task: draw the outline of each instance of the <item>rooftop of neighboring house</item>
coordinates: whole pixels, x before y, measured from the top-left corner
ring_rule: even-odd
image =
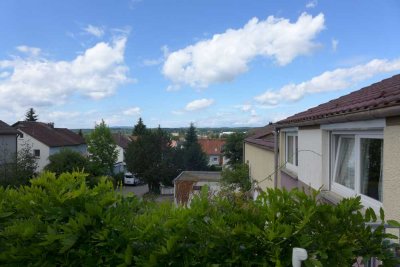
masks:
[[[221,139],[199,139],[198,141],[201,146],[202,150],[208,155],[221,155],[223,147],[226,142],[225,140]]]
[[[276,123],[277,127],[288,126],[317,125],[324,123],[336,123],[340,122],[381,118],[392,116],[400,115],[400,73],[390,78],[388,78],[356,91],[312,108],[289,117]]]
[[[80,145],[86,143],[83,137],[77,134],[66,128],[55,128],[53,123],[34,122],[20,121],[13,125],[13,127],[31,136],[37,140],[41,142],[50,147],[54,147],[75,146]]]
[[[6,123],[0,120],[0,135],[17,135],[18,133],[18,131],[12,127],[10,126]]]
[[[121,133],[115,133],[113,134],[112,135],[113,139],[117,145],[123,148],[123,149],[127,149],[128,145],[131,141],[131,140],[128,136],[124,135]]]
[[[221,178],[221,172],[216,172],[198,171],[182,171],[174,180],[174,182],[179,181],[188,181],[197,182],[201,181],[206,182],[219,182]]]
[[[270,124],[266,126],[258,129],[256,129],[250,133],[250,136],[246,137],[244,141],[251,144],[273,151],[275,146],[274,143],[274,134],[273,136],[274,129],[274,125]]]

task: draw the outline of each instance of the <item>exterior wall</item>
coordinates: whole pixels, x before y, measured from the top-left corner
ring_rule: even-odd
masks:
[[[286,138],[285,137],[285,132],[281,130],[279,134],[279,147],[278,164],[278,168],[281,170],[278,170],[278,180],[277,182],[278,188],[285,188],[289,190],[295,187],[298,187],[298,182],[297,173],[295,173],[287,169],[284,165],[286,161],[285,158],[285,153],[286,149],[285,142]]]
[[[308,185],[315,189],[319,189],[322,185],[322,129],[299,129],[298,134],[298,180],[304,184]]]
[[[118,152],[117,163],[124,162],[124,149],[121,147],[117,145],[116,147]]]
[[[14,135],[0,135],[0,165],[11,161],[15,159],[15,157],[17,150],[17,143],[16,136]]]
[[[27,145],[30,146],[30,150],[33,154],[33,151],[37,149],[40,150],[40,157],[37,157],[37,163],[38,165],[36,171],[39,172],[43,170],[44,168],[48,163],[48,158],[50,154],[50,148],[46,145],[35,139],[31,136],[22,131],[21,132],[23,133],[23,137],[18,137],[17,139],[17,143],[18,151],[19,151],[24,148],[23,147]]]
[[[244,146],[245,154],[244,162],[248,163],[250,171],[250,177],[254,180],[259,181],[266,180],[257,185],[263,190],[267,188],[274,188],[274,152],[245,142]],[[272,175],[270,179],[264,180],[268,175]]]
[[[220,166],[221,164],[221,156],[219,155],[208,155],[209,159],[209,161],[208,165],[211,166],[215,165],[216,166]],[[217,159],[215,162],[214,158],[218,158]]]
[[[399,205],[400,199],[400,117],[396,117],[398,118],[387,119],[387,125],[384,130],[384,157],[383,172],[383,206],[386,215],[386,219],[391,219],[400,220],[400,209]]]

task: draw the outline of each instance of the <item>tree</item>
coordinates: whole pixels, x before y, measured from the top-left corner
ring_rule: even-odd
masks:
[[[171,148],[171,140],[169,134],[167,133],[159,127],[157,130],[151,131],[146,131],[134,141],[129,144],[125,154],[125,157],[127,165],[127,169],[131,172],[136,174],[147,183],[151,192],[158,193],[159,191],[160,182],[167,184],[172,184],[172,179],[175,178],[181,169],[180,164],[180,159],[182,158],[177,150]]]
[[[183,145],[184,146],[183,150],[184,156],[184,166],[185,170],[192,171],[196,171],[207,170],[208,168],[207,156],[202,150],[197,137],[196,129],[192,122],[185,136],[185,141]]]
[[[229,159],[229,165],[233,166],[233,165],[241,163],[243,163],[243,142],[245,137],[245,133],[233,133],[227,137],[226,142],[223,149],[223,153],[226,158]]]
[[[140,136],[145,134],[147,130],[145,125],[144,124],[142,120],[142,118],[139,118],[138,122],[134,127],[132,134],[134,136]]]
[[[78,134],[79,136],[84,137],[83,134],[82,129],[79,129]]]
[[[88,145],[88,151],[90,154],[90,162],[92,170],[96,171],[96,175],[102,175],[109,173],[113,173],[114,162],[115,163],[117,159],[118,153],[116,145],[114,141],[110,130],[103,119],[100,124],[96,125],[94,130],[90,134],[87,141]]]
[[[224,168],[221,175],[222,177],[221,181],[230,188],[234,190],[234,189],[239,188],[243,191],[248,191],[251,187],[251,183],[249,171],[249,166],[246,164],[236,164],[234,169],[226,168]]]
[[[33,108],[32,108],[28,109],[28,110],[25,115],[25,121],[28,121],[33,122],[38,120],[38,116]]]
[[[35,157],[32,152],[32,147],[28,143],[24,143],[16,154],[11,157],[7,157],[10,159],[0,166],[0,185],[8,186],[9,185],[16,186],[28,184],[28,182],[35,174],[37,167],[37,161]]]
[[[81,170],[88,171],[88,162],[87,158],[80,153],[69,149],[62,149],[60,152],[49,156],[49,164],[44,168],[49,171],[57,174],[55,175],[59,175],[64,172],[83,171]]]

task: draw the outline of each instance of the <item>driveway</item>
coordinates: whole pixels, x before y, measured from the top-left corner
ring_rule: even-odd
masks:
[[[143,185],[133,186],[123,186],[122,191],[123,194],[129,194],[127,193],[131,192],[136,195],[136,196],[141,197],[146,193],[149,191],[147,183]]]

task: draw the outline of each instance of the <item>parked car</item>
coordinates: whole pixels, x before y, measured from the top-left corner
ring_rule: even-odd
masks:
[[[127,185],[135,185],[139,184],[139,179],[135,177],[132,173],[128,172],[124,174],[124,184]]]

